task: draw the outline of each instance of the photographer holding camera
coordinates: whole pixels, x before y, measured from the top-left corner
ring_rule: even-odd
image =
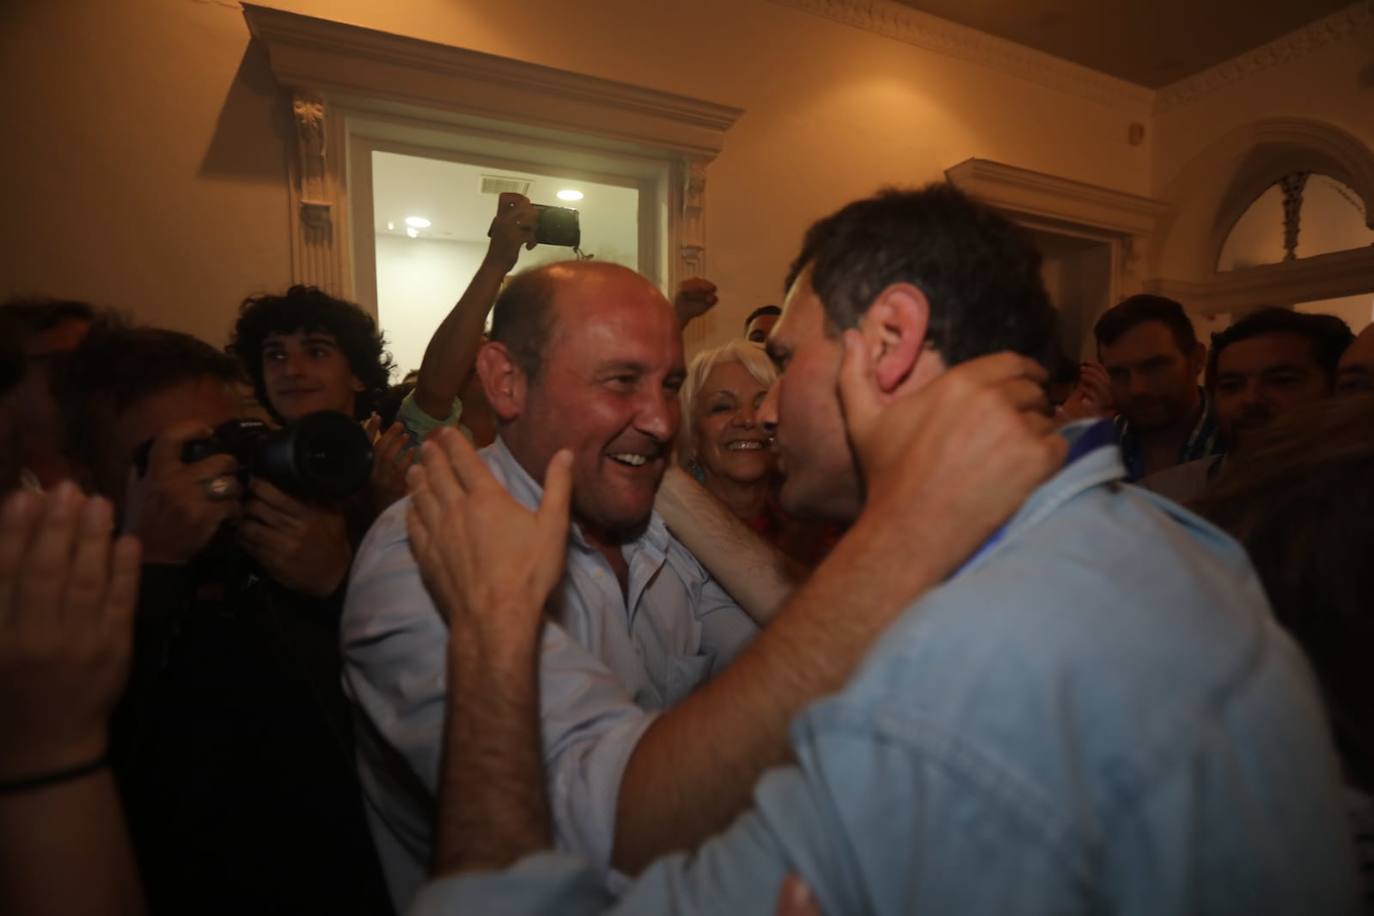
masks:
[[[251,480],[238,531],[241,545],[279,584],[319,599],[340,591],[352,559],[352,550],[376,514],[404,493],[404,475],[412,458],[403,424],[395,423],[379,435],[374,411],[386,390],[391,363],[373,319],[359,307],[311,287],[293,286],[285,294],[251,297],[243,302],[228,350],[238,358],[260,404],[280,423],[290,425],[317,411],[336,411],[364,423],[376,451],[368,493],[345,501],[300,500],[264,479]]]
[[[323,585],[311,592],[295,587],[298,578],[278,579],[254,543],[262,535],[243,532],[253,521],[285,537],[296,506],[307,506],[288,479],[265,480],[255,474],[269,443],[240,419],[239,367],[232,358],[198,339],[174,331],[99,322],[60,372],[56,388],[72,455],[86,470],[89,485],[115,502],[123,531],[141,539],[144,553],[129,688],[112,721],[111,756],[152,913],[316,912],[385,913],[388,905],[366,828],[353,765],[350,724],[339,684],[337,637],[338,604]],[[241,458],[253,460],[253,474],[244,479]],[[317,575],[321,566],[296,571],[302,578]]]

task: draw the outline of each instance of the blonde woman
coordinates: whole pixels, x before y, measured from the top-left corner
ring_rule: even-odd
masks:
[[[732,340],[724,345],[698,353],[691,361],[681,392],[683,422],[679,452],[682,466],[734,515],[794,559],[810,564],[823,555],[835,538],[828,528],[799,524],[782,513],[774,499],[775,465],[768,433],[759,421],[758,412],[769,388],[776,379],[776,371],[760,347],[743,340]]]

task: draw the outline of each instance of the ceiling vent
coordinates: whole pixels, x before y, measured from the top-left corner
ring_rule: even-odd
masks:
[[[480,191],[484,194],[498,195],[502,193],[515,193],[526,197],[533,181],[529,180],[499,176],[484,175],[480,177]]]

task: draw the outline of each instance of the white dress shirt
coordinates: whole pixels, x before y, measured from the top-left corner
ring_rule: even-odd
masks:
[[[558,846],[588,859],[603,871],[609,868],[620,779],[631,752],[657,711],[670,707],[724,667],[758,632],[752,621],[669,532],[656,513],[641,536],[622,547],[629,571],[626,593],[605,558],[572,526],[563,581],[551,600],[551,612],[560,625],[545,626],[540,673],[542,727],[549,798]],[[406,499],[387,509],[368,533],[356,556],[343,613],[344,689],[354,702],[360,775],[373,834],[398,913],[405,911],[426,877],[430,857],[443,732],[447,630],[422,583],[405,531]],[[479,454],[493,473],[521,505],[536,508],[543,491],[499,440]]]

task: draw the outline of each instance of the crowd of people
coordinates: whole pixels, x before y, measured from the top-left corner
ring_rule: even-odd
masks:
[[[301,913],[884,912],[1355,913],[1374,904],[1374,391],[1374,324],[1356,336],[1340,318],[1258,305],[1204,344],[1182,304],[1154,294],[1128,297],[1097,320],[1092,361],[1067,361],[1035,248],[1005,217],[945,184],[858,199],[810,226],[783,284],[784,300],[751,311],[738,338],[685,359],[681,329],[718,304],[713,284],[689,278],[669,298],[630,268],[581,259],[515,272],[535,238],[536,208],[521,195],[501,194],[486,256],[412,372],[398,384],[376,321],[360,307],[307,286],[244,300],[225,349],[82,302],[16,299],[0,307],[0,783],[0,910],[19,913]]]

